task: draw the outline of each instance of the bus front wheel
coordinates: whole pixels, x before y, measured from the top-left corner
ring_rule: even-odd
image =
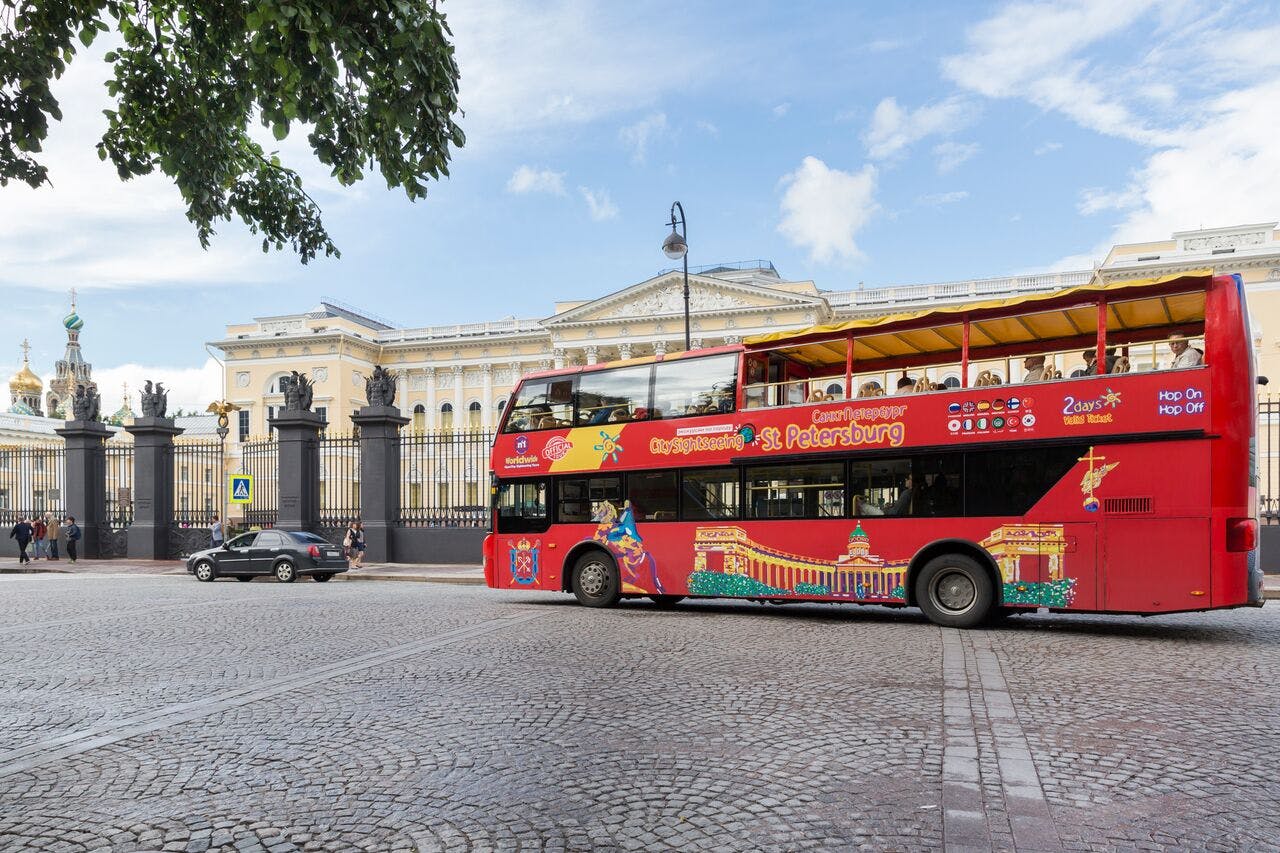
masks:
[[[572,578],[572,588],[575,596],[580,603],[589,607],[610,607],[616,604],[620,597],[620,581],[618,571],[612,559],[598,551],[592,551],[579,558],[574,567]]]
[[[944,554],[929,561],[920,572],[915,582],[916,603],[931,621],[942,626],[961,628],[973,627],[983,622],[992,611],[995,600],[995,590],[989,574],[977,561],[963,554]]]

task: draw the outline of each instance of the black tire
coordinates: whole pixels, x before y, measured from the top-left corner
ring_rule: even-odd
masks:
[[[651,595],[647,597],[660,609],[668,609],[673,607],[686,597],[682,595]]]
[[[254,579],[252,575],[240,575],[236,576],[236,580],[240,582],[250,582]]]
[[[295,581],[297,577],[296,568],[293,563],[287,560],[282,560],[275,565],[274,569],[274,573],[278,581],[282,583],[291,583]]]
[[[326,573],[317,573],[313,575],[314,582],[325,582],[329,581],[333,577],[332,573],[324,572]]]
[[[916,604],[933,623],[947,627],[968,628],[979,625],[987,619],[995,605],[995,589],[989,573],[975,560],[963,554],[944,554],[929,561],[920,572],[914,583]]]
[[[592,550],[580,557],[575,564],[572,575],[572,590],[578,601],[585,606],[601,608],[614,606],[621,598],[619,573],[612,558],[600,551]]]
[[[193,573],[197,580],[203,582],[210,582],[216,579],[217,575],[216,569],[213,563],[209,560],[201,560],[195,564]]]

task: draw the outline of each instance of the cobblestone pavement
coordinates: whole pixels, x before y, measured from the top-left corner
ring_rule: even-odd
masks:
[[[1108,849],[1280,850],[1280,608],[1154,618],[1028,616],[991,631],[939,630],[913,611],[806,605],[777,607],[695,601],[666,612],[637,601],[608,612],[579,608],[566,596],[427,584],[199,584],[183,576],[0,576],[0,850],[315,850],[964,849],[1081,850]]]

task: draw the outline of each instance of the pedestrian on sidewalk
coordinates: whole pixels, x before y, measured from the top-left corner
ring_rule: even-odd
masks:
[[[211,538],[211,547],[216,548],[220,547],[223,543],[224,539],[223,527],[219,516],[215,514],[210,528]]]
[[[74,516],[68,516],[65,523],[65,532],[67,539],[67,549],[69,562],[73,564],[77,562],[77,545],[82,536],[81,530],[76,523]]]
[[[37,516],[33,523],[34,559],[40,559],[47,556],[46,545],[47,525],[42,517]]]
[[[365,549],[365,536],[361,522],[357,521],[354,526],[354,536],[355,558],[353,565],[356,569],[362,567]]]
[[[15,524],[10,533],[10,538],[16,539],[19,549],[19,565],[31,562],[27,552],[27,548],[31,541],[34,534],[34,528],[30,523],[28,518],[23,517]]]
[[[61,533],[61,525],[56,516],[48,513],[47,521],[48,561],[59,561],[58,542],[59,536]]]
[[[343,538],[342,544],[344,555],[348,560],[354,560],[356,555],[355,542],[356,537],[355,530],[355,522],[349,522]]]

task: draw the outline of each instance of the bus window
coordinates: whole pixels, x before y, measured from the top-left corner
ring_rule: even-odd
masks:
[[[542,532],[549,528],[549,518],[547,500],[548,483],[545,479],[524,481],[508,481],[499,483],[497,497],[498,533]]]
[[[1015,516],[1025,514],[1087,452],[1084,446],[969,451],[965,457],[963,486],[965,513],[970,516]]]
[[[907,481],[911,474],[910,461],[906,459],[854,462],[851,467],[850,478],[850,488],[853,498],[852,510],[855,517],[868,516],[899,515],[906,514],[903,506],[909,506],[911,495],[903,496]]]
[[[844,464],[839,462],[794,465],[777,465],[752,467],[747,470],[747,514],[753,518],[836,518],[844,516]]]
[[[650,377],[651,366],[642,366],[582,373],[579,377],[577,396],[577,425],[592,425],[643,420],[648,418]]]
[[[683,487],[682,520],[701,520],[734,519],[738,517],[739,491],[739,474],[737,468],[718,468],[720,469],[686,471],[683,475]]]
[[[654,417],[668,418],[717,413],[733,412],[738,354],[730,353],[722,355],[685,359],[655,364],[654,395]]]
[[[963,515],[962,489],[963,471],[962,456],[958,453],[943,453],[917,457],[913,480],[917,488],[912,503],[911,514],[915,516],[936,517],[951,517]]]
[[[628,475],[626,495],[632,506],[635,521],[651,521],[676,520],[677,513],[678,490],[677,486],[678,472],[673,471],[634,473]]]
[[[577,377],[551,377],[544,379],[537,379],[523,383],[517,392],[503,431],[507,433],[565,427],[571,425],[574,391]]]
[[[593,521],[599,504],[606,501],[613,504],[615,510],[620,513],[623,508],[621,478],[615,477],[566,478],[557,482],[557,496],[558,500],[557,521],[565,523],[581,523]]]

